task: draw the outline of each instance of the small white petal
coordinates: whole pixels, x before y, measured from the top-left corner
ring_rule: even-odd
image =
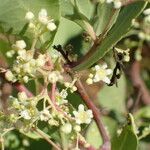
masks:
[[[98,65],[96,65],[95,68],[96,71],[100,69],[100,66]]]
[[[76,119],[76,123],[79,124],[81,124],[82,123],[80,119]]]
[[[106,69],[108,67],[106,63],[105,62],[102,66],[103,69]]]
[[[150,8],[149,8],[143,11],[145,12],[142,12],[146,15],[150,15]]]
[[[28,111],[26,110],[22,111],[21,110],[20,114],[24,119],[29,120],[31,119],[31,117]]]
[[[107,77],[106,76],[103,80],[103,82],[107,83],[108,85],[110,83],[110,79]]]
[[[108,75],[112,74],[112,70],[110,69],[108,69],[106,70],[107,74]]]
[[[90,118],[94,117],[93,116],[92,110],[87,110],[87,112]]]
[[[72,129],[72,125],[69,123],[64,124],[61,128],[62,132],[65,132],[63,133],[67,134],[71,133]]]
[[[93,82],[99,82],[101,79],[99,75],[97,74],[96,74],[93,79]]]
[[[82,104],[81,103],[78,107],[78,110],[81,111],[79,112],[84,111],[84,105]]]
[[[55,23],[51,22],[47,24],[47,29],[51,31],[53,31],[57,28],[56,27]]]
[[[73,111],[74,116],[76,117],[78,114],[78,112],[77,111]]]
[[[85,123],[88,124],[91,122],[91,118],[87,119]]]
[[[86,81],[86,82],[88,85],[93,84],[93,80],[90,78],[89,77]]]
[[[15,44],[18,49],[24,49],[26,46],[26,44],[24,40],[20,40],[16,41],[16,44]]]
[[[121,6],[122,5],[120,1],[116,1],[118,2],[114,2],[114,7],[117,9],[119,9]]]
[[[38,15],[39,22],[41,22],[43,24],[47,24],[48,22],[47,12],[46,9],[41,9]]]
[[[91,73],[89,74],[89,78],[93,78],[94,75]]]
[[[47,10],[45,9],[41,9],[39,13],[39,16],[42,17],[47,17]]]

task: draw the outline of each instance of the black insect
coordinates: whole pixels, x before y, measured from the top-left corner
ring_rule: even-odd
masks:
[[[115,83],[117,87],[118,86],[117,81],[120,77],[121,77],[124,66],[123,65],[124,54],[116,51],[116,50],[113,49],[114,55],[115,61],[116,59],[116,64],[114,70],[113,69],[113,74],[110,80],[110,84],[107,85],[109,86],[113,86]]]

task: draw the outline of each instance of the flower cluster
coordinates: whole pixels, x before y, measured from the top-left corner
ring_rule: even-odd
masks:
[[[33,19],[35,18],[35,14],[34,16],[33,12],[29,11],[26,13],[25,18],[29,23],[29,28],[35,31],[38,31],[41,25],[40,24],[44,25],[46,27],[43,31],[46,29],[50,31],[54,31],[56,28],[56,23],[55,25],[54,20],[49,17],[46,9],[41,9],[38,15],[38,19],[37,20]]]
[[[134,20],[133,25],[136,30],[138,30],[138,36],[140,40],[144,41],[144,40],[149,42],[150,40],[150,28],[149,30],[150,22],[150,8],[149,8],[145,10],[144,9],[143,15],[144,13],[144,17],[143,20],[137,21],[138,20]]]
[[[91,69],[91,73],[89,75],[88,79],[86,81],[87,84],[94,84],[92,83],[102,81],[108,84],[110,83],[110,79],[108,78],[108,74],[109,76],[112,72],[112,70],[111,69],[107,69],[107,64],[102,64],[104,65],[97,65]]]
[[[33,77],[37,76],[37,71],[44,66],[44,65],[46,61],[46,55],[44,54],[39,54],[37,58],[34,58],[34,51],[32,50],[26,50],[26,43],[22,40],[18,40],[20,41],[16,41],[16,43],[12,45],[13,50],[7,52],[6,55],[9,56],[11,55],[9,54],[13,52],[13,54],[17,53],[17,56],[15,61],[13,65],[12,71],[8,70],[5,75],[6,75],[6,79],[9,81],[15,82],[17,80],[23,81],[23,82],[27,83],[30,77],[35,78]]]
[[[65,104],[67,103],[59,103],[59,105],[53,103],[48,95],[47,91],[45,91],[34,97],[34,96],[29,98],[24,92],[19,92],[17,98],[11,96],[10,99],[11,107],[8,109],[11,113],[9,117],[10,122],[16,126],[18,126],[20,131],[25,132],[23,131],[27,132],[29,131],[36,125],[41,121],[47,123],[48,126],[55,126],[59,128],[65,134],[70,134],[75,136],[79,134],[81,130],[81,124],[88,124],[92,121],[93,115],[92,111],[88,109],[89,110],[85,110],[85,108],[83,104],[78,105],[78,110],[74,110],[75,109],[71,106],[73,109],[72,113],[71,111],[70,113],[70,108]],[[64,90],[60,92],[60,95],[63,95],[66,99],[67,94],[65,92],[65,97],[64,94]],[[38,107],[39,102],[41,105],[41,101],[43,103],[43,107],[44,108],[40,109]]]

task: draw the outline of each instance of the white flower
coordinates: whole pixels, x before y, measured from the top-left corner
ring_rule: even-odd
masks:
[[[22,65],[24,66],[22,68],[25,73],[33,74],[32,73],[34,69],[31,67],[30,63],[26,63]]]
[[[38,15],[39,22],[41,22],[43,24],[47,24],[48,22],[47,10],[45,9],[41,9]]]
[[[120,1],[116,1],[115,3],[114,1],[114,8],[119,9],[121,6],[122,5]]]
[[[15,51],[13,50],[11,50],[7,52],[6,55],[6,56],[10,58],[13,57],[14,53],[15,55]]]
[[[92,75],[90,72],[89,77],[86,81],[87,84],[92,84],[93,82],[97,82],[102,81],[108,84],[110,83],[110,79],[108,78],[108,74],[109,76],[112,72],[112,70],[111,69],[107,69],[107,64],[104,64],[100,66],[98,65],[96,65],[93,69],[94,73]]]
[[[40,120],[43,121],[48,121],[51,117],[51,115],[47,109],[44,109],[44,110],[40,112]]]
[[[28,84],[29,78],[28,76],[24,76],[23,79],[23,80],[26,84],[27,82]]]
[[[78,107],[78,111],[73,111],[73,113],[75,117],[76,123],[79,124],[83,124],[84,123],[89,124],[91,122],[91,118],[93,118],[93,115],[91,110],[86,110],[85,112],[84,107],[84,105],[80,104]]]
[[[54,83],[55,83],[60,80],[62,80],[62,77],[59,71],[54,71],[50,73],[48,77],[49,82]]]
[[[20,108],[20,104],[18,100],[19,99],[14,98],[13,101],[12,106],[17,109]]]
[[[18,52],[17,52],[19,56],[18,58],[20,58],[26,60],[26,50],[24,49],[20,49],[22,50],[18,50]]]
[[[47,25],[47,29],[51,31],[53,31],[57,28],[56,27],[55,23],[51,22],[50,21]]]
[[[88,78],[86,81],[86,82],[88,85],[93,84],[93,79],[92,78]]]
[[[72,129],[72,125],[69,123],[67,123],[62,126],[61,127],[61,131],[65,133],[66,134],[67,134],[71,133]]]
[[[60,93],[60,95],[64,100],[68,95],[67,91],[63,89]]]
[[[29,25],[30,30],[31,29],[35,29],[35,27],[36,27],[34,23],[30,22]]]
[[[102,66],[96,65],[95,68],[96,72],[93,78],[93,81],[96,82],[102,81],[108,84],[110,83],[110,80],[107,76],[111,74],[112,72],[112,70],[110,69],[105,69],[107,68],[107,64],[103,64]]]
[[[40,54],[36,60],[36,64],[39,68],[40,67],[44,66],[45,62],[46,62],[45,55]]]
[[[27,120],[30,120],[31,118],[30,114],[29,114],[28,110],[24,110],[20,112],[21,117],[22,117]]]
[[[77,87],[73,84],[76,82],[73,81],[72,83],[68,82],[66,82],[64,83],[65,87],[69,88],[71,93],[75,92],[76,90],[77,92]]]
[[[77,91],[77,87],[76,86],[72,86],[70,90],[71,92],[72,93],[76,91]]]
[[[79,125],[75,125],[74,128],[74,129],[76,132],[80,132],[81,131],[81,127]]]
[[[19,92],[18,95],[18,99],[21,101],[26,101],[28,97],[27,96],[25,92]]]
[[[142,12],[146,15],[150,15],[150,8],[149,8],[143,11],[145,12]]]
[[[16,80],[16,79],[13,73],[9,70],[5,73],[5,77],[8,81],[15,82]]]
[[[143,40],[145,39],[145,33],[143,32],[139,32],[138,35],[139,38]]]
[[[30,21],[34,18],[34,14],[30,11],[28,11],[25,16],[25,19],[29,21]]]
[[[17,49],[22,49],[26,48],[26,44],[24,40],[20,40],[16,41],[15,45]]]

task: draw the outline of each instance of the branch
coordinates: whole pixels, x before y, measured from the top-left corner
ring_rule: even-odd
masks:
[[[103,145],[101,146],[101,150],[109,150],[111,149],[111,145],[110,140],[104,125],[101,119],[100,111],[99,110],[95,105],[91,99],[89,97],[80,80],[79,79],[76,83],[76,84],[78,91],[79,94],[82,98],[85,103],[89,109],[91,109],[93,113],[94,119],[95,120],[101,134],[103,141]]]
[[[85,103],[89,109],[91,109],[93,113],[94,118],[101,134],[103,141],[103,145],[101,146],[101,150],[111,150],[111,145],[109,137],[101,119],[100,112],[98,108],[97,108],[93,102],[89,97],[80,80],[77,80],[75,84],[77,88],[77,91],[82,98]],[[73,77],[74,75],[71,71],[71,70],[70,66],[66,66],[64,68],[70,75],[71,76]],[[60,52],[64,58],[64,59],[68,57],[62,52],[64,51],[60,51]],[[88,148],[90,149],[86,148],[89,150],[93,150],[95,149],[91,146]],[[68,64],[69,65],[72,65],[72,63],[70,64],[70,60],[69,62],[67,58],[66,60]],[[58,50],[57,48],[56,50]]]
[[[24,85],[19,83],[20,82],[16,82],[11,84],[20,92],[25,92],[28,97],[33,97],[34,96],[33,93],[28,90]]]

